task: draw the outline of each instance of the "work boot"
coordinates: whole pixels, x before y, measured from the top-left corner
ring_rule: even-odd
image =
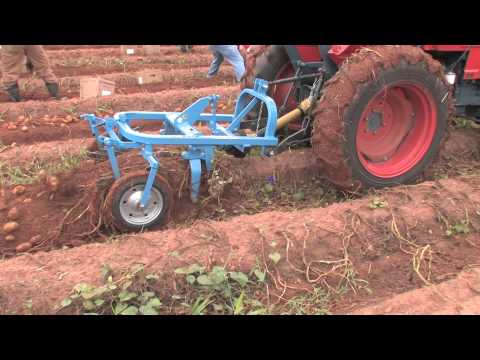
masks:
[[[60,100],[59,93],[59,87],[57,83],[47,83],[45,84],[51,97],[53,97],[58,100],[59,98]]]
[[[14,84],[7,89],[7,93],[8,93],[12,101],[16,102],[20,102],[22,99],[20,95],[20,90],[18,84]]]

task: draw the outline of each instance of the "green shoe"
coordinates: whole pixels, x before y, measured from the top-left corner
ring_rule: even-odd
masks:
[[[20,102],[22,99],[20,95],[20,90],[18,84],[15,84],[13,85],[7,89],[7,93],[8,93],[12,101],[16,102]]]
[[[51,97],[53,97],[57,99],[60,99],[59,94],[59,87],[57,83],[47,83],[45,84],[49,93]]]

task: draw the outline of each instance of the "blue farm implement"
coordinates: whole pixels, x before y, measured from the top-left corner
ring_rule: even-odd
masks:
[[[260,147],[264,154],[271,148],[277,146],[276,129],[299,117],[303,110],[297,109],[278,120],[277,115],[277,108],[273,100],[267,95],[269,83],[261,79],[255,79],[254,89],[243,89],[238,97],[234,114],[217,114],[218,94],[199,99],[182,112],[120,112],[111,117],[100,118],[92,114],[82,115],[83,119],[87,120],[100,148],[106,149],[116,183],[112,188],[115,194],[108,194],[114,199],[111,211],[117,225],[121,228],[132,230],[139,230],[150,227],[160,222],[172,203],[171,189],[166,180],[159,175],[161,164],[155,156],[154,146],[185,146],[186,150],[182,154],[183,159],[189,162],[191,181],[191,200],[196,203],[199,196],[202,174],[202,162],[209,173],[213,168],[216,148],[226,149],[244,155],[251,147]],[[149,166],[149,173],[142,178],[122,176],[116,153],[132,149],[138,150]],[[266,123],[259,136],[239,135],[240,124],[259,103],[265,109]],[[141,132],[131,127],[132,120],[159,122],[163,128],[156,134]],[[211,135],[205,135],[195,127],[198,123],[207,124]],[[210,114],[204,111],[210,107]]]

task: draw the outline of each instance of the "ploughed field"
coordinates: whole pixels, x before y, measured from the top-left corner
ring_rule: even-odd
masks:
[[[317,167],[309,148],[285,152],[272,159],[253,156],[240,160],[220,152],[214,177],[203,181],[200,203],[194,204],[189,200],[187,164],[179,158],[180,149],[170,149],[170,156],[160,153],[163,174],[175,190],[175,205],[168,224],[139,234],[118,234],[111,225],[105,206],[105,194],[112,182],[110,164],[95,152],[87,123],[79,119],[82,113],[109,115],[119,111],[179,111],[204,95],[219,94],[221,112],[232,112],[239,87],[233,82],[233,70],[225,63],[216,78],[207,79],[206,74],[211,57],[206,46],[195,46],[192,52],[184,54],[175,46],[162,46],[160,54],[146,55],[139,46],[133,55],[125,55],[118,46],[99,45],[83,46],[46,46],[55,73],[60,79],[62,100],[49,100],[42,82],[34,77],[23,76],[20,85],[27,102],[10,103],[5,93],[0,92],[0,220],[3,232],[0,236],[0,314],[50,313],[271,314],[460,313],[479,313],[480,255],[479,130],[469,123],[452,119],[448,138],[437,162],[417,184],[376,191],[349,193],[338,191],[322,179],[322,169]],[[78,97],[80,78],[98,76],[116,82],[114,96],[82,100]],[[145,162],[134,151],[119,156],[120,163],[127,173],[146,169]]]

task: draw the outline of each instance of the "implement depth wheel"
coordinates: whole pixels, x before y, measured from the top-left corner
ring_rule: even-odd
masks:
[[[167,181],[162,177],[157,175],[152,188],[149,202],[145,209],[140,208],[140,200],[147,181],[148,174],[142,171],[126,175],[115,181],[108,194],[106,202],[107,208],[111,213],[115,226],[123,231],[141,231],[159,224],[163,224],[168,221],[169,215],[174,203],[173,192]]]
[[[348,59],[334,78],[326,84],[323,98],[317,103],[313,113],[315,118],[312,142],[316,154],[324,167],[326,177],[334,183],[346,188],[374,187],[378,188],[413,182],[420,176],[436,157],[444,137],[448,120],[449,89],[443,74],[442,66],[422,50],[411,46],[376,46],[361,51]]]

